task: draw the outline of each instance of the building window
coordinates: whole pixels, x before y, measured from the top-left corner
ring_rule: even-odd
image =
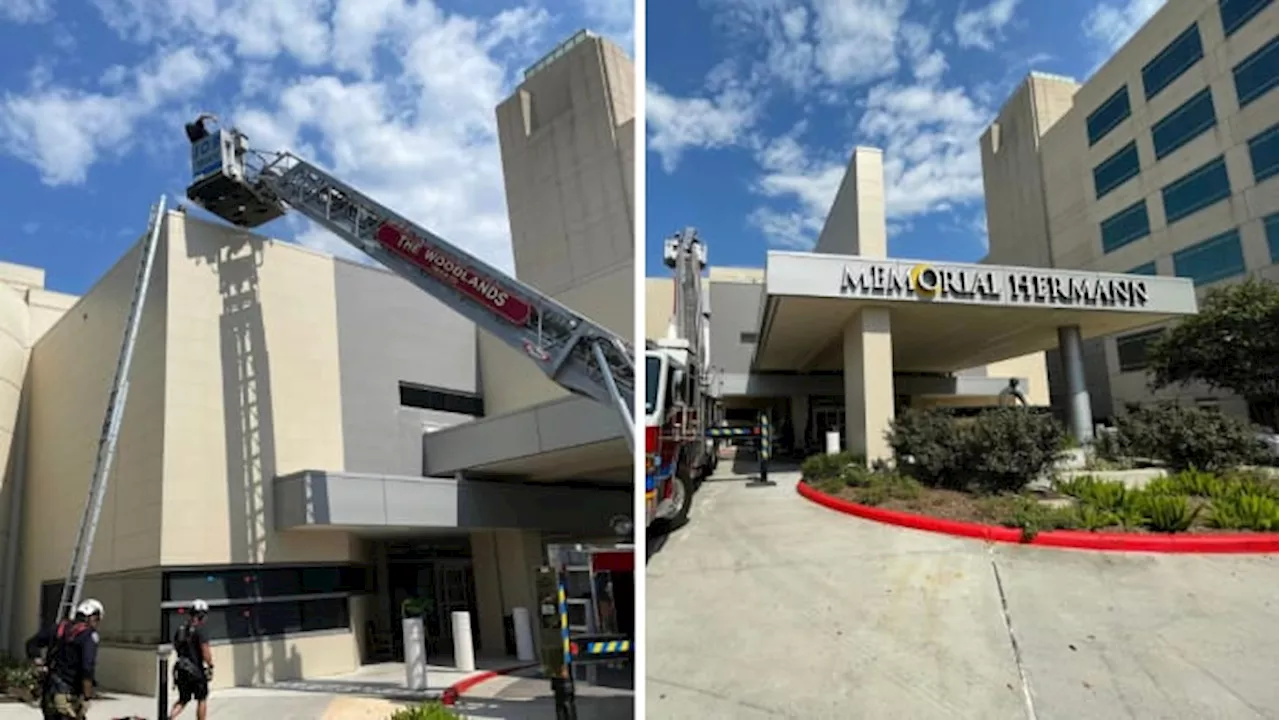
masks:
[[[1196,212],[1229,197],[1231,192],[1227,171],[1223,157],[1220,156],[1165,186],[1161,191],[1167,224],[1171,224]]]
[[[1273,213],[1263,218],[1263,224],[1272,262],[1276,263],[1280,262],[1280,248],[1278,248],[1278,213]]]
[[[168,571],[164,573],[162,604],[164,637],[170,637],[184,619],[187,605],[196,598],[205,599],[211,606],[206,623],[211,640],[234,640],[320,630],[344,629],[349,626],[348,597],[373,591],[371,572],[367,567],[352,565],[270,567],[256,566]]]
[[[1145,200],[1141,200],[1104,220],[1100,224],[1101,241],[1103,252],[1109,253],[1150,234],[1150,225]]]
[[[1095,144],[1113,129],[1130,116],[1131,111],[1129,98],[1126,86],[1122,86],[1118,91],[1105,101],[1087,118],[1086,127],[1090,146]]]
[[[1117,338],[1116,344],[1119,368],[1120,372],[1131,372],[1143,370],[1148,366],[1148,349],[1151,343],[1159,337],[1164,331],[1163,329],[1154,329],[1135,333]]]
[[[430,387],[402,381],[399,384],[400,406],[468,415],[474,417],[484,416],[483,398],[475,394]]]
[[[1196,24],[1192,24],[1144,67],[1141,72],[1145,97],[1149,101],[1184,73],[1203,57],[1203,48]]]
[[[1245,271],[1245,263],[1238,229],[1232,229],[1173,254],[1175,275],[1192,279],[1196,286],[1214,282],[1241,274]]]
[[[1216,125],[1216,118],[1210,88],[1205,88],[1179,107],[1173,110],[1153,126],[1151,130],[1156,159],[1162,159]]]
[[[1271,41],[1250,55],[1232,69],[1239,106],[1242,108],[1277,86],[1278,73],[1280,73],[1280,46],[1274,37]]]
[[[1111,191],[1139,174],[1139,162],[1138,153],[1135,141],[1130,143],[1095,167],[1093,173],[1097,199],[1102,198]]]
[[[1135,267],[1128,270],[1126,274],[1155,276],[1158,274],[1155,260]]]
[[[1225,37],[1229,37],[1242,27],[1263,9],[1275,0],[1219,0],[1219,9]]]
[[[740,332],[740,342],[744,344],[754,344],[758,342],[758,334],[755,332]]]
[[[1277,132],[1280,126],[1274,125],[1248,141],[1249,151],[1255,182],[1260,182],[1277,174],[1277,165],[1280,160],[1280,146],[1277,141]]]

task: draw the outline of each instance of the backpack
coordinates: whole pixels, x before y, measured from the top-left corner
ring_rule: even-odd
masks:
[[[190,680],[197,680],[203,678],[203,673],[200,667],[188,656],[191,639],[191,627],[189,623],[184,623],[174,634],[174,648],[178,655],[174,668],[175,678],[180,677]]]

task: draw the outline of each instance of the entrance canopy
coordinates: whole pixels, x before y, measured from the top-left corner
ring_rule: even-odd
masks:
[[[900,372],[951,372],[1058,347],[1057,327],[1078,325],[1083,339],[1143,328],[1197,312],[1197,302],[1192,282],[1183,278],[991,265],[866,258],[855,256],[770,251],[766,265],[766,294],[753,364],[754,372],[843,370],[843,330],[859,310],[870,306],[890,309],[894,369]]]

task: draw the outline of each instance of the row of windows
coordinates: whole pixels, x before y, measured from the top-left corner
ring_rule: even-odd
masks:
[[[1209,88],[1205,88],[1152,126],[1151,133],[1156,159],[1161,159],[1171,154],[1216,125],[1216,116],[1211,93]]]
[[[1277,86],[1277,82],[1280,74],[1280,42],[1276,37],[1271,41],[1250,55],[1233,68],[1233,75],[1239,107],[1244,107]]]
[[[1229,37],[1242,27],[1262,10],[1275,0],[1219,0],[1219,11],[1225,37]]]
[[[429,387],[407,382],[399,382],[400,406],[468,415],[474,417],[484,417],[483,397],[475,394]]]
[[[1234,228],[1174,253],[1172,257],[1175,275],[1193,280],[1194,285],[1198,286],[1242,274],[1246,269],[1242,246],[1238,229]]]
[[[1150,234],[1150,225],[1145,198],[1100,223],[1102,247],[1104,253],[1109,253]]]
[[[1216,126],[1216,114],[1210,88],[1205,88],[1154,124],[1151,129],[1156,160],[1162,159]],[[1142,80],[1145,96],[1148,101],[1173,82],[1203,57],[1203,49],[1197,24],[1192,24],[1142,69]],[[1239,107],[1243,107],[1277,86],[1279,60],[1277,39],[1273,39],[1236,65],[1233,74]],[[1136,143],[1132,142],[1098,164],[1093,170],[1096,198],[1101,198],[1140,173],[1140,166]],[[1104,101],[1086,119],[1086,130],[1090,147],[1130,116],[1131,110],[1127,84]],[[1222,5],[1225,28],[1228,20],[1242,24],[1262,10],[1245,0]]]
[[[1149,101],[1171,84],[1203,57],[1203,47],[1197,24],[1193,23],[1167,46],[1141,70],[1141,74],[1145,97]]]
[[[1248,141],[1249,153],[1255,182],[1260,182],[1277,174],[1277,166],[1280,161],[1280,146],[1277,141],[1277,132],[1280,126],[1274,125]]]
[[[1152,261],[1135,267],[1129,270],[1127,274],[1147,275],[1152,276],[1157,275],[1157,267],[1155,261]]]
[[[1101,162],[1093,171],[1096,196],[1099,200],[1113,190],[1139,174],[1140,167],[1136,142],[1132,141],[1114,154]]]
[[[1278,247],[1278,217],[1277,213],[1273,213],[1263,218],[1263,223],[1270,254],[1271,261],[1274,263],[1280,262],[1280,247]]]
[[[205,619],[205,631],[210,641],[275,637],[294,633],[346,629],[350,627],[349,603],[346,597],[233,605],[212,607]],[[169,640],[185,620],[185,613],[177,609],[163,610],[162,629],[163,637]]]
[[[370,592],[372,587],[371,571],[366,567],[341,565],[340,566],[260,567],[233,568],[209,570],[173,571],[165,572],[162,600],[168,602],[189,602],[198,598],[211,601],[236,600],[290,596]]]
[[[1219,156],[1163,187],[1161,191],[1167,224],[1173,224],[1177,221],[1229,197],[1231,193],[1231,189],[1224,158]]]
[[[1148,361],[1148,349],[1151,343],[1163,333],[1163,329],[1158,329],[1139,332],[1117,338],[1116,345],[1119,368],[1121,372],[1129,372],[1146,369]]]

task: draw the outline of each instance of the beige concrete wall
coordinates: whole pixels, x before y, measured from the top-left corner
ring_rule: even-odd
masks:
[[[581,43],[524,82],[496,111],[517,277],[628,339],[634,334],[634,117],[633,64],[617,46],[595,37]],[[484,331],[480,335],[480,360],[487,414],[512,412],[566,394],[545,378],[534,363]]]
[[[523,607],[530,611],[532,622],[538,623],[538,608],[535,595],[536,577],[534,569],[544,563],[545,551],[543,541],[539,533],[514,530],[472,531],[471,540],[480,640],[487,656],[498,656],[505,650],[503,618],[517,607]]]
[[[814,251],[818,253],[856,255],[873,258],[887,257],[886,213],[882,150],[874,148],[855,147],[851,154],[848,166],[816,244]]]
[[[30,320],[27,305],[17,290],[0,284],[0,553],[5,553],[12,541],[10,521],[20,468],[13,468],[23,449],[14,445],[23,441],[18,429],[20,418],[19,412],[29,352]],[[0,554],[0,599],[7,590],[6,554]],[[0,626],[6,627],[11,608],[0,607]],[[0,653],[11,648],[0,647]]]
[[[109,391],[121,343],[141,246],[136,243],[114,267],[33,345],[28,378],[31,407],[28,424],[25,506],[22,532],[23,554],[15,613],[17,634],[31,634],[38,614],[40,584],[47,580],[61,580],[65,575],[94,466]],[[167,247],[161,246],[135,349],[128,400],[88,573],[92,574],[155,566],[160,560],[162,445],[165,435],[165,333],[166,329]],[[117,615],[108,614],[103,634],[111,633]]]
[[[670,323],[674,300],[674,281],[670,278],[656,278],[650,277],[645,279],[645,339],[659,339],[665,337]]]
[[[169,379],[165,399],[169,420],[164,435],[164,539],[161,560],[167,565],[243,562],[345,561],[352,558],[353,545],[346,532],[273,532],[271,478],[299,470],[343,468],[343,452],[333,257],[292,245],[270,241],[171,212],[168,220],[169,340],[164,371]]]

